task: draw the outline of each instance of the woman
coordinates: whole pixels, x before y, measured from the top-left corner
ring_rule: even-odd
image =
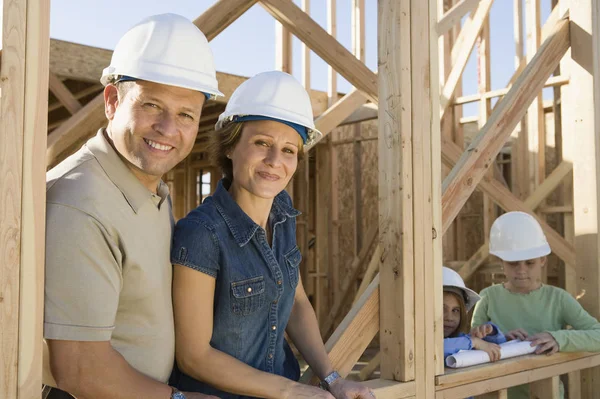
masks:
[[[290,197],[284,190],[292,177],[303,154],[303,146],[313,142],[319,133],[314,127],[310,98],[302,86],[290,75],[276,71],[259,74],[240,85],[233,94],[224,113],[220,116],[211,153],[224,175],[214,195],[177,224],[172,251],[174,270],[173,290],[176,333],[176,351],[177,365],[171,382],[181,390],[208,393],[224,398],[372,398],[372,392],[355,382],[342,379],[333,369],[323,345],[315,315],[299,277],[300,252],[296,244],[296,216],[300,213],[293,208]],[[300,375],[298,363],[284,337],[285,330],[328,391],[297,382]]]

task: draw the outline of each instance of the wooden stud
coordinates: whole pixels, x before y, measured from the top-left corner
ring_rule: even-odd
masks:
[[[381,352],[379,352],[360,370],[359,375],[359,377],[358,377],[360,381],[364,381],[371,377],[371,376],[375,370],[379,367],[381,360]]]
[[[446,12],[437,24],[437,34],[441,36],[445,34],[456,25],[461,23],[462,18],[468,13],[472,11],[478,4],[481,0],[461,0],[453,5],[451,9]]]
[[[354,304],[360,298],[379,270],[379,266],[381,259],[382,252],[381,247],[378,243],[376,246],[368,266],[364,274],[363,278],[355,296]]]
[[[70,91],[60,79],[53,73],[49,73],[49,88],[50,90],[64,107],[72,114],[74,114],[82,108],[81,104]]]
[[[540,50],[529,64],[519,79],[511,89],[505,98],[496,108],[488,121],[444,181],[443,185],[444,195],[442,202],[444,220],[453,220],[489,167],[492,163],[508,137],[523,115],[525,106],[529,105],[549,75],[560,61],[569,46],[569,20],[561,20],[557,25],[554,33],[545,41]]]
[[[531,399],[560,399],[560,393],[559,384],[560,380],[559,376],[555,376],[550,378],[542,380],[532,382],[529,386]]]
[[[93,85],[76,93],[73,93],[73,97],[79,102],[79,100],[92,94],[96,94],[104,88],[100,85]],[[48,109],[49,113],[64,106],[60,101],[56,101],[49,104]]]
[[[292,73],[292,37],[291,32],[284,27],[277,21],[275,21],[276,31],[276,69],[290,74]]]
[[[327,0],[327,33],[331,35],[335,39],[337,35],[337,23],[336,19],[337,17],[336,0]],[[328,69],[328,88],[327,92],[328,98],[328,107],[331,107],[337,100],[337,74],[334,68],[328,64],[327,71]]]
[[[494,0],[481,0],[477,8],[471,21],[463,26],[464,38],[452,69],[445,84],[441,94],[440,105],[440,118],[442,118],[448,107],[451,103],[455,90],[468,61],[470,55],[483,26]]]
[[[563,132],[578,132],[573,138],[568,134],[563,135],[563,148],[565,161],[573,163],[573,192],[574,240],[576,255],[577,291],[586,292],[579,301],[593,317],[599,318],[600,314],[600,297],[598,290],[600,283],[598,232],[599,225],[598,214],[598,180],[599,176],[598,163],[600,157],[598,139],[600,132],[600,55],[600,6],[597,1],[587,0],[573,0],[558,4],[564,7],[569,7],[571,21],[571,56],[567,61],[567,71],[571,78],[571,83],[562,90],[561,97]],[[593,398],[598,396],[598,381],[600,381],[600,367],[581,371],[582,382],[581,393],[583,398]]]
[[[355,254],[358,254],[362,245],[362,224],[363,220],[362,213],[362,146],[359,140],[361,136],[361,124],[355,123],[352,128],[355,140],[353,146],[354,191],[353,195],[354,209],[354,230]],[[352,27],[351,31],[352,41],[352,51],[356,58],[363,62],[365,62],[365,0],[352,0],[351,9],[351,13]]]
[[[384,0],[378,3],[379,89],[379,97],[384,100],[379,104],[379,206],[380,242],[383,254],[380,269],[381,278],[380,341],[382,354],[381,377],[385,379],[407,381],[415,378],[414,340],[415,336],[414,304],[415,296],[413,283],[415,278],[413,263],[412,168],[412,129],[411,116],[412,112],[411,93],[411,34],[410,25],[411,5],[409,1]]]
[[[301,44],[301,53],[302,75],[302,83],[306,90],[310,93],[311,81],[311,74],[310,49],[303,41]],[[302,11],[310,18],[310,0],[301,0]]]
[[[316,216],[316,238],[315,242],[316,262],[316,270],[317,274],[325,273],[329,278],[329,253],[330,249],[328,243],[330,226],[329,221],[329,214],[331,211],[331,186],[329,169],[330,159],[330,150],[328,144],[322,144],[316,147],[316,166],[315,170],[316,188],[316,204],[315,208]],[[316,276],[315,283],[315,294],[314,305],[319,323],[322,325],[330,307],[329,294],[329,287],[330,281]]]
[[[397,383],[399,382],[380,379],[374,379],[376,380],[365,381],[363,384],[372,390],[378,399],[418,399],[415,395],[416,390],[414,382]]]
[[[48,1],[32,2],[21,0],[4,0],[3,5],[2,56],[0,60],[0,165],[0,190],[3,194],[0,200],[0,260],[0,323],[2,330],[0,337],[0,351],[2,358],[0,365],[0,397],[8,399],[29,398],[39,395],[42,382],[43,302],[45,219],[45,174],[44,153],[46,146],[48,74],[50,9]]]
[[[319,56],[352,84],[363,92],[372,100],[376,102],[377,94],[377,79],[375,74],[356,58],[344,47],[339,42],[333,38],[317,23],[292,2],[285,0],[262,0],[261,4],[271,15],[285,26],[302,41],[306,44]]]

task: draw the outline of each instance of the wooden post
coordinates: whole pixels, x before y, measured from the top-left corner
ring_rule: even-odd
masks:
[[[276,62],[275,69],[292,74],[292,37],[291,32],[287,29],[279,22],[275,20],[276,32]]]
[[[42,381],[42,342],[44,278],[45,204],[45,161],[47,122],[47,101],[49,70],[49,24],[50,6],[48,1],[4,0],[3,5],[2,57],[0,63],[0,184],[0,309],[0,355],[0,397],[8,399],[39,397]]]
[[[559,380],[559,376],[555,376],[550,378],[542,380],[535,381],[530,384],[530,399],[560,399]]]
[[[362,214],[362,149],[360,140],[361,136],[361,128],[360,123],[353,124],[353,130],[355,141],[353,145],[354,160],[353,164],[354,172],[354,220],[355,254],[358,254],[362,246],[362,225],[363,221]],[[360,61],[365,62],[365,48],[364,44],[365,40],[365,4],[364,0],[352,0],[352,45],[353,53]]]
[[[327,0],[327,31],[332,37],[336,38],[337,34],[337,24],[336,20],[337,16],[336,7],[336,0]],[[327,71],[328,69],[328,87],[327,91],[328,95],[328,107],[332,107],[330,106],[337,101],[337,74],[335,70],[332,66],[328,64]]]
[[[578,291],[586,291],[580,299],[581,303],[591,315],[598,318],[600,314],[600,296],[597,291],[600,284],[598,241],[598,178],[600,178],[598,167],[600,145],[597,140],[600,135],[600,79],[596,78],[600,75],[600,4],[592,0],[571,0],[558,3],[562,9],[569,8],[571,21],[571,54],[561,66],[561,73],[568,73],[571,78],[569,85],[563,86],[561,95],[563,132],[577,132],[577,135],[563,134],[563,151],[565,160],[573,163],[573,189],[574,241],[576,250]],[[581,371],[582,380],[581,393],[583,398],[594,398],[600,396],[600,368],[596,367]]]
[[[328,312],[331,303],[329,300],[329,280],[325,280],[321,275],[324,274],[328,276],[329,266],[329,254],[330,250],[328,240],[331,227],[329,223],[329,215],[331,207],[331,184],[330,180],[331,175],[328,170],[329,165],[330,147],[325,143],[315,147],[316,153],[315,175],[316,183],[316,204],[315,208],[316,218],[316,238],[315,242],[316,260],[316,270],[314,302],[313,304],[320,324],[321,325]]]
[[[528,152],[527,129],[526,120],[525,123],[519,123],[515,129],[512,137],[516,136],[511,151],[511,157],[512,167],[511,172],[512,190],[519,199],[525,199],[528,194],[528,176],[529,172],[528,161]],[[522,0],[513,0],[513,8],[514,16],[513,20],[515,47],[515,75],[517,75],[525,62],[524,54],[523,33],[523,4]]]

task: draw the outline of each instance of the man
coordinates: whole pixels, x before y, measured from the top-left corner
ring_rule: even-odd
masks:
[[[188,20],[172,13],[148,18],[132,28],[121,38],[113,54],[111,65],[103,71],[105,109],[108,125],[77,152],[47,173],[47,220],[44,336],[48,345],[50,370],[58,388],[51,391],[49,398],[66,398],[157,399],[208,398],[198,393],[181,393],[166,384],[174,362],[174,328],[171,297],[172,268],[169,257],[173,222],[169,192],[161,177],[189,154],[194,144],[203,105],[207,98],[221,94],[218,90],[212,54],[205,36]]]

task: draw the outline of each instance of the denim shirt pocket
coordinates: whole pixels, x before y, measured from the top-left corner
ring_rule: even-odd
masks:
[[[296,245],[292,250],[285,254],[284,256],[287,266],[289,274],[289,278],[290,284],[292,288],[296,288],[299,278],[299,266],[301,262],[302,258],[301,252]]]
[[[253,278],[237,281],[231,283],[231,300],[232,312],[237,315],[247,316],[253,313],[263,306],[265,301],[265,285],[264,276],[259,276]]]

